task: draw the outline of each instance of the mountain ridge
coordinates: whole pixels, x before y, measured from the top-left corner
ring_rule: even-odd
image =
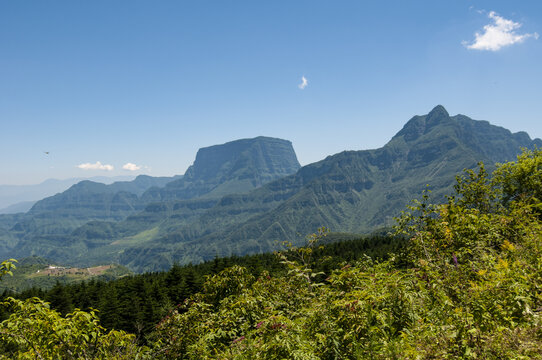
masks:
[[[81,177],[64,179],[47,179],[37,184],[27,185],[0,185],[0,209],[4,210],[6,208],[11,205],[29,201],[36,202],[44,198],[66,190],[71,186],[81,181],[86,180],[108,184],[110,184],[116,181],[128,181],[133,180],[134,176],[117,176],[111,177],[95,176],[93,177],[85,178]]]
[[[173,261],[187,258],[186,253],[192,253],[197,261],[207,260],[215,256],[268,251],[274,249],[273,241],[278,239],[299,242],[304,236],[323,225],[337,231],[364,233],[372,231],[376,226],[390,226],[397,211],[404,208],[415,194],[419,194],[429,182],[432,186],[435,196],[442,196],[450,190],[456,175],[465,168],[474,168],[480,160],[486,162],[490,170],[496,162],[511,160],[519,153],[521,147],[533,147],[541,143],[540,139],[531,140],[485,122],[478,122],[462,115],[451,117],[442,106],[438,106],[425,116],[415,116],[382,148],[372,150],[346,151],[330,156],[318,162],[304,166],[297,173],[268,184],[244,196],[232,195],[225,197],[191,223],[181,226],[177,231],[143,245],[125,250],[120,257],[120,262],[135,267],[146,261],[140,254],[147,256],[154,251]],[[483,136],[488,136],[490,140],[482,152],[478,143]]]
[[[513,160],[522,147],[542,146],[541,139],[532,139],[524,132],[514,133],[485,121],[473,120],[464,115],[450,116],[444,107],[439,104],[427,114],[414,116],[382,147],[377,149],[341,152],[293,171],[292,167],[299,166],[296,158],[284,161],[282,170],[276,171],[272,157],[261,156],[261,140],[276,144],[275,158],[285,158],[279,154],[293,150],[290,141],[263,137],[233,141],[228,146],[239,147],[234,156],[224,156],[216,149],[224,149],[225,144],[202,148],[195,161],[182,178],[170,182],[161,188],[152,187],[142,193],[143,205],[141,211],[133,212],[123,219],[99,219],[77,225],[72,232],[58,235],[54,247],[46,235],[19,244],[12,233],[0,234],[10,246],[0,244],[4,250],[12,246],[23,256],[48,243],[47,256],[75,264],[88,266],[98,262],[117,262],[138,271],[152,271],[165,269],[175,262],[184,263],[205,261],[217,256],[239,255],[269,251],[277,248],[277,240],[287,240],[299,245],[305,236],[323,225],[335,232],[367,233],[393,224],[393,217],[430,184],[435,198],[450,193],[456,175],[466,168],[474,168],[482,160],[490,171],[497,162]],[[264,184],[259,183],[272,168],[277,178]],[[17,217],[0,218],[0,225],[23,221]],[[125,195],[118,200],[122,203],[130,196]],[[97,186],[85,183],[79,186]],[[288,170],[294,173],[283,176]]]

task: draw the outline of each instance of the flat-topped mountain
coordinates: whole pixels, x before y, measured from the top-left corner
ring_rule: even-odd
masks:
[[[217,198],[227,194],[236,193],[245,193],[266,183],[296,172],[300,166],[290,141],[267,137],[258,137],[250,139],[242,139],[218,145],[202,148],[198,151],[193,165],[188,168],[183,178],[179,179],[168,184],[163,189],[153,188],[148,190],[142,197],[147,203],[153,201],[165,201],[189,199],[202,196]]]

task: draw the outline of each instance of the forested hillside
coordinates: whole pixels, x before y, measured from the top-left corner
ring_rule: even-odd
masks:
[[[99,313],[76,311],[63,316],[38,299],[18,300],[11,297],[4,301],[9,317],[0,324],[0,357],[8,359],[46,358],[189,359],[328,359],[347,358],[370,359],[477,359],[529,359],[542,357],[541,309],[542,265],[542,150],[524,151],[515,161],[499,165],[491,175],[482,164],[475,170],[467,170],[456,179],[453,192],[442,201],[434,202],[429,192],[415,202],[399,217],[395,235],[404,238],[405,244],[381,259],[366,257],[353,261],[333,262],[326,268],[326,259],[318,257],[319,243],[325,234],[322,230],[310,237],[305,247],[293,247],[279,254],[280,262],[272,261],[256,271],[237,265],[222,270],[218,259],[205,265],[217,268],[197,287],[199,291],[185,299],[192,269],[177,267],[166,274],[172,279],[175,272],[185,272],[185,276],[171,281],[165,290],[179,296],[180,304],[172,304],[171,309],[139,344],[135,336],[118,330],[107,330],[98,324]],[[150,313],[157,311],[151,300],[138,305]],[[12,262],[3,262],[0,269],[2,275],[13,271]],[[112,309],[102,309],[103,313],[115,313],[115,302],[111,300]],[[148,287],[138,292],[152,294],[155,289]],[[71,311],[71,304],[66,304],[60,311]],[[114,290],[105,284],[100,293]],[[68,288],[58,286],[56,294]],[[164,276],[151,273],[148,278]],[[108,299],[116,299],[110,291]]]

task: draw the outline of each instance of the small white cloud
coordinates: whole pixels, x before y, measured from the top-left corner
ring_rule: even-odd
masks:
[[[135,165],[137,164],[129,163],[125,163],[122,168],[125,170],[132,171],[136,171],[141,169],[141,166]]]
[[[87,163],[83,163],[79,165],[76,166],[79,168],[85,170],[102,170],[111,171],[115,169],[112,165],[104,164],[106,165],[102,164],[99,160],[95,164]]]
[[[308,83],[307,79],[303,76],[302,77],[302,83],[298,85],[298,88],[302,90],[306,87]]]
[[[475,40],[471,43],[463,42],[463,45],[469,49],[480,50],[497,51],[504,47],[512,45],[517,43],[521,43],[530,37],[537,39],[539,37],[538,33],[532,33],[518,34],[515,30],[519,29],[523,24],[503,18],[493,11],[488,14],[489,18],[493,20],[493,24],[485,25],[482,33],[476,32],[475,35]]]

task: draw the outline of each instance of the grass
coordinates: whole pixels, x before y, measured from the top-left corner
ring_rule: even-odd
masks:
[[[149,241],[153,239],[158,235],[159,231],[159,227],[153,227],[153,228],[143,231],[135,235],[123,238],[115,241],[110,244],[113,245],[119,245],[124,246],[141,244]]]

